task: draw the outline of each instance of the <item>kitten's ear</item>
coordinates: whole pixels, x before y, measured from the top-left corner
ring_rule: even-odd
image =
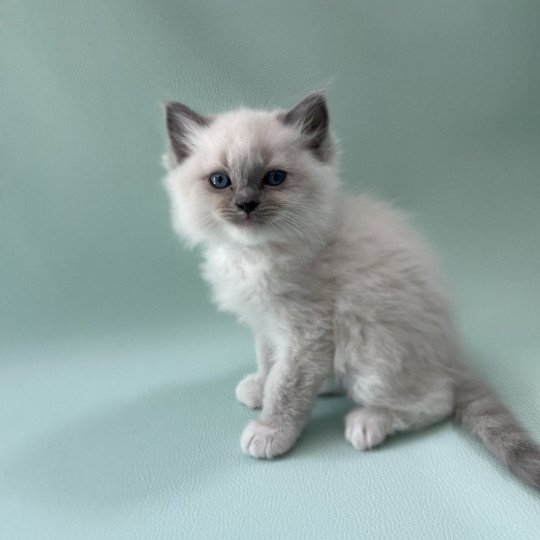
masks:
[[[166,125],[171,148],[178,165],[191,153],[193,136],[198,128],[205,127],[210,124],[210,119],[202,116],[193,111],[180,102],[165,102]]]
[[[324,160],[326,156],[325,144],[328,134],[329,117],[324,92],[318,91],[310,94],[289,111],[280,115],[280,118],[283,123],[299,128],[307,137],[307,143],[311,150],[320,158]]]

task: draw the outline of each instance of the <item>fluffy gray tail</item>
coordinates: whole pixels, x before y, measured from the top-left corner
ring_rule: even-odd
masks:
[[[503,404],[496,397],[488,387],[472,379],[467,381],[462,381],[457,388],[455,411],[457,420],[462,424],[465,430],[477,436],[492,453],[507,466],[510,471],[537,489],[540,489],[540,449]]]

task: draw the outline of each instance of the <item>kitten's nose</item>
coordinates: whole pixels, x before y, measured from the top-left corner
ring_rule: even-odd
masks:
[[[257,201],[249,201],[247,202],[237,203],[237,206],[241,209],[248,214],[254,210],[259,204],[259,202]]]

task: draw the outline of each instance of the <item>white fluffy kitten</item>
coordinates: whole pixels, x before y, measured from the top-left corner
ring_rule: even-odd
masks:
[[[251,327],[255,335],[258,370],[241,381],[236,390],[237,398],[250,408],[262,407],[260,418],[249,423],[241,436],[242,451],[255,457],[270,458],[287,452],[298,438],[321,388],[328,389],[327,378],[337,380],[357,406],[345,417],[345,437],[358,451],[372,448],[397,431],[419,429],[453,414],[516,474],[535,487],[540,487],[540,451],[503,405],[462,365],[458,341],[431,255],[400,213],[384,203],[341,193],[337,172],[334,144],[328,128],[328,113],[323,93],[313,93],[289,111],[254,111],[245,109],[205,118],[177,102],[167,103],[166,116],[169,139],[167,189],[170,196],[175,230],[191,244],[203,244],[205,261],[202,269],[220,309],[231,311]]]

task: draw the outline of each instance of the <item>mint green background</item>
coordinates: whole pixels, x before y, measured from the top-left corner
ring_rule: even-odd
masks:
[[[343,176],[349,190],[377,193],[410,210],[440,255],[454,300],[457,319],[474,364],[540,441],[540,3],[535,0],[287,1],[27,1],[3,0],[1,10],[0,301],[0,538],[536,538],[540,537],[540,497],[505,473],[479,446],[448,421],[422,434],[396,437],[380,450],[359,456],[342,439],[342,417],[350,405],[342,397],[321,400],[298,446],[287,457],[266,464],[241,455],[238,441],[243,424],[253,415],[234,401],[234,384],[254,365],[251,337],[231,319],[215,313],[198,274],[198,253],[183,250],[171,233],[159,159],[165,143],[159,100],[177,98],[206,113],[245,104],[258,107],[290,105],[314,88],[327,87],[333,125],[341,141]]]

